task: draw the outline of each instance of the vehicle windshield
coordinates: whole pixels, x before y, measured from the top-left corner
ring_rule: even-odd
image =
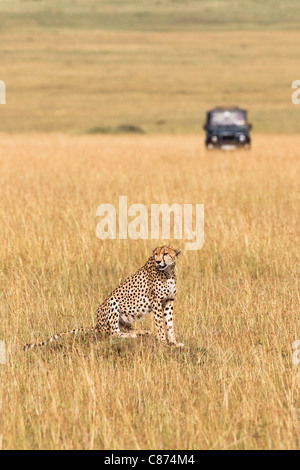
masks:
[[[224,111],[222,110],[220,111],[215,111],[211,113],[210,118],[210,123],[208,123],[212,126],[230,126],[234,125],[239,126],[245,126],[246,124],[246,113],[240,110],[228,110]]]

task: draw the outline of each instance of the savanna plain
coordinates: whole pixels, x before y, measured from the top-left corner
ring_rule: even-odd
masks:
[[[185,17],[179,3],[166,1],[169,10],[161,7],[161,2],[125,2],[102,2],[103,11],[98,12],[100,2],[17,2],[0,1],[1,24],[1,77],[7,84],[7,104],[1,108],[0,159],[0,210],[1,232],[0,259],[0,339],[6,343],[6,364],[0,366],[0,449],[298,449],[300,445],[300,366],[292,364],[292,342],[300,338],[299,317],[299,208],[300,108],[291,104],[291,82],[298,78],[296,53],[300,38],[295,23],[298,2],[288,1],[292,10],[268,9],[251,0],[247,23],[243,9],[247,2],[226,2],[237,6],[230,16],[224,2],[186,2]],[[64,339],[49,348],[23,353],[22,344],[48,338],[54,333],[95,324],[97,306],[121,282],[146,262],[154,247],[170,240],[99,240],[96,236],[96,208],[105,201],[118,207],[119,194],[128,196],[128,204],[184,203],[205,204],[205,243],[201,251],[185,251],[185,240],[170,241],[183,250],[177,265],[178,294],[175,303],[175,330],[179,341],[185,344],[183,351],[159,345],[153,337],[100,340],[88,334]],[[231,152],[205,151],[201,127],[207,107],[217,104],[238,104],[249,109],[254,126],[252,149]],[[151,315],[140,324],[155,333]],[[202,22],[192,21],[200,3]],[[134,126],[136,133],[123,135]],[[121,9],[117,15],[111,6]]]
[[[102,136],[25,135],[13,137],[1,136],[1,218],[2,222],[1,265],[1,333],[8,350],[7,365],[1,367],[1,440],[1,448],[122,448],[126,449],[169,448],[297,448],[299,444],[299,367],[291,364],[291,345],[299,333],[299,212],[298,175],[295,169],[299,154],[300,137],[257,136],[252,151],[229,154],[206,153],[198,136],[152,136],[130,137]],[[99,203],[108,201],[118,206],[118,194],[127,194],[129,203],[200,202],[205,204],[205,245],[200,252],[185,251],[182,242],[174,241],[184,252],[177,263],[178,291],[175,310],[175,323],[178,339],[186,344],[183,351],[159,346],[153,338],[101,341],[87,335],[61,341],[59,346],[23,354],[22,345],[74,327],[95,324],[96,305],[107,296],[116,285],[139,268],[150,255],[157,242],[124,240],[99,241],[96,237],[96,209]],[[142,324],[154,332],[153,320],[149,317]]]

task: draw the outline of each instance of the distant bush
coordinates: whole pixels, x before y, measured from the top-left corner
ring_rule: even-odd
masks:
[[[139,134],[145,134],[145,131],[141,128],[137,126],[129,124],[120,124],[122,125],[114,126],[99,126],[92,128],[87,131],[88,134],[124,134],[128,133]]]

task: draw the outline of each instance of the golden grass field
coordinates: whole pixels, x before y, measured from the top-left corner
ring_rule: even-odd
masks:
[[[292,342],[299,337],[299,136],[256,135],[250,152],[206,152],[200,136],[74,136],[34,134],[1,135],[0,158],[1,241],[0,252],[1,300],[0,337],[7,345],[7,364],[0,366],[0,449],[297,449],[300,442],[299,366],[291,365]],[[88,335],[63,340],[55,347],[24,353],[22,345],[77,326],[94,324],[97,305],[124,279],[145,263],[157,241],[100,241],[96,236],[96,208],[103,202],[118,203],[119,194],[128,195],[128,203],[205,203],[205,245],[200,252],[184,251],[177,264],[178,292],[175,304],[175,326],[179,340],[185,343],[184,351],[159,346],[152,337],[128,340],[98,341]],[[154,332],[153,318],[149,317],[142,324]],[[176,244],[184,249],[184,240]]]
[[[300,366],[292,365],[292,341],[300,340],[299,291],[299,208],[300,106],[291,104],[292,82],[299,79],[300,9],[299,0],[259,2],[255,0],[46,0],[36,1],[0,0],[1,80],[7,84],[6,106],[0,106],[0,340],[7,344],[7,364],[0,366],[0,449],[300,449]],[[21,346],[76,327],[95,325],[97,305],[123,280],[145,263],[155,246],[171,241],[100,241],[96,236],[96,207],[105,202],[118,205],[119,194],[127,196],[129,203],[205,204],[205,245],[200,252],[185,251],[185,241],[172,241],[183,250],[177,266],[178,293],[175,305],[175,327],[179,341],[186,345],[183,351],[158,345],[153,337],[101,341],[89,335],[66,338],[50,348],[24,353]],[[249,119],[254,126],[252,151],[206,152],[202,130],[206,110],[217,105],[238,105],[249,110]],[[143,130],[145,135],[118,135],[120,125],[133,125]],[[153,319],[149,316],[141,326],[155,332]]]
[[[161,32],[94,30],[39,30],[10,30],[0,33],[2,43],[0,79],[7,82],[7,105],[1,108],[1,131],[11,133],[39,131],[75,134],[87,134],[97,128],[104,133],[114,133],[117,126],[126,124],[138,126],[149,134],[197,134],[202,131],[206,111],[217,105],[238,105],[249,110],[249,118],[256,132],[289,134],[300,133],[299,105],[292,105],[292,82],[299,78],[299,67],[300,31],[209,31]]]

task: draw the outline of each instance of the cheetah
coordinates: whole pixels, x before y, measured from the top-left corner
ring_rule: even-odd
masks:
[[[174,270],[176,263],[181,251],[167,245],[154,249],[153,253],[144,266],[118,286],[104,302],[97,308],[97,322],[95,327],[74,329],[64,333],[56,334],[44,342],[24,345],[24,350],[42,347],[66,335],[89,331],[103,335],[117,336],[125,338],[134,338],[138,336],[152,334],[146,330],[136,330],[132,328],[134,322],[143,318],[152,311],[154,315],[154,319],[156,330],[156,338],[161,342],[181,348],[183,344],[176,341],[173,324],[173,306],[176,294],[176,278]]]

